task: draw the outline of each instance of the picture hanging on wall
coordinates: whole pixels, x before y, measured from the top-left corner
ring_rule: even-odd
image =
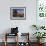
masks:
[[[26,7],[11,7],[10,10],[10,19],[13,20],[25,20],[26,18]]]
[[[44,17],[42,18],[46,18],[46,0],[38,0],[37,3],[37,14],[40,18]]]

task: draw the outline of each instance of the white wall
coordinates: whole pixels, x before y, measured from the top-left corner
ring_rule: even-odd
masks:
[[[19,27],[19,31],[22,32],[29,32],[32,37],[32,32],[33,32],[31,28],[32,23],[33,24],[36,24],[36,0],[0,0],[0,34],[3,34],[4,32],[9,31],[10,33],[9,28],[13,27],[17,27],[15,26]],[[10,20],[10,7],[26,7],[26,20]]]

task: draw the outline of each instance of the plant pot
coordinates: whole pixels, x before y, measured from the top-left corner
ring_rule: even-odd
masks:
[[[46,39],[40,39],[40,43],[44,43],[44,40]]]
[[[37,43],[40,43],[40,39],[37,39]]]
[[[39,44],[43,43],[45,39],[37,39],[37,41]]]

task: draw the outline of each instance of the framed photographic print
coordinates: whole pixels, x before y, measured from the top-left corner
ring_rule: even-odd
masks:
[[[26,7],[11,7],[10,10],[10,19],[13,20],[25,20],[26,18]]]

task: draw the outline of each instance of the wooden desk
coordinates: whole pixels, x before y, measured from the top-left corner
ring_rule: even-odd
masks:
[[[8,43],[7,40],[8,37],[6,36],[17,36],[17,44],[14,46],[19,46],[18,38],[18,34],[13,34],[15,35],[8,33],[6,33],[5,36],[5,46],[7,46]],[[29,37],[29,33],[21,33],[21,37],[22,35],[23,37],[26,36],[27,42],[25,42],[26,46],[30,46]],[[23,43],[23,42],[22,41],[22,43]]]
[[[18,34],[14,34],[6,33],[5,36],[5,46],[7,46],[7,38],[9,38],[6,36],[10,36],[9,37],[12,36],[17,36],[17,44],[14,46],[18,46]]]

